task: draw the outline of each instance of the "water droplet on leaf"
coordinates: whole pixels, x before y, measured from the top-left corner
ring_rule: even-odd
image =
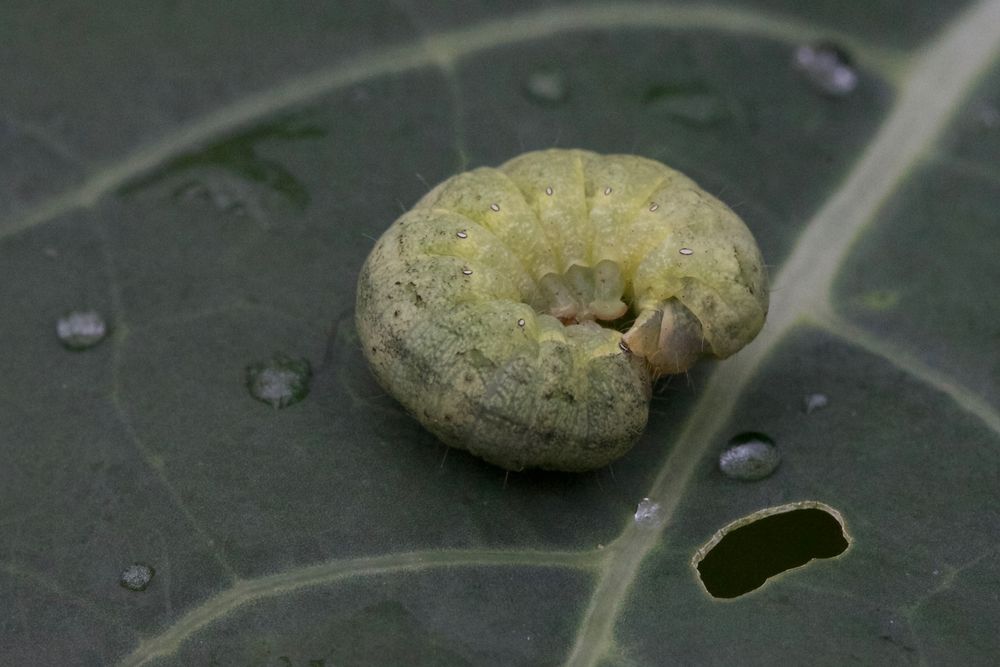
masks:
[[[205,201],[214,206],[219,212],[239,216],[248,216],[260,222],[266,223],[268,215],[265,209],[265,193],[257,191],[253,184],[243,182],[228,174],[206,171],[201,176],[201,181],[186,183],[175,191],[175,196],[187,202]]]
[[[66,348],[72,350],[84,350],[95,346],[107,336],[107,326],[100,314],[95,311],[74,311],[57,320],[57,335],[59,339]]]
[[[640,525],[653,527],[658,526],[662,518],[661,513],[661,508],[659,504],[646,497],[638,505],[634,517],[636,523]]]
[[[155,573],[155,569],[148,565],[141,563],[136,563],[129,566],[123,570],[120,576],[120,585],[123,587],[133,591],[144,591],[149,584]]]
[[[778,466],[780,462],[780,453],[770,438],[764,434],[752,432],[739,434],[731,439],[729,445],[719,456],[719,469],[730,478],[749,481],[762,479],[770,475]]]
[[[816,410],[826,407],[829,401],[828,397],[824,394],[820,393],[814,393],[808,394],[804,397],[804,409],[807,415]]]
[[[558,70],[544,69],[531,73],[525,80],[523,86],[525,94],[531,101],[548,106],[558,105],[566,101],[569,96],[569,87],[565,77]]]
[[[291,358],[281,354],[276,354],[269,360],[257,363],[247,367],[247,386],[251,395],[258,400],[271,405],[275,408],[282,408],[302,400],[308,394],[311,369],[308,359],[300,358]]]
[[[795,67],[805,75],[812,85],[825,94],[833,96],[843,96],[852,92],[857,86],[859,77],[846,52],[833,44],[821,43],[799,46],[795,52],[793,60]]]
[[[265,214],[265,192],[287,200],[296,210],[304,210],[309,203],[310,197],[305,185],[284,165],[260,153],[260,145],[277,140],[296,140],[317,138],[325,135],[325,130],[317,126],[303,124],[292,118],[284,118],[268,124],[251,127],[236,136],[228,136],[217,142],[177,156],[153,172],[128,183],[119,189],[120,194],[129,195],[145,188],[169,176],[184,174],[193,177],[194,183],[188,182],[175,190],[175,196],[207,198],[219,209],[257,217],[256,207]],[[262,222],[266,222],[267,216],[263,215]]]

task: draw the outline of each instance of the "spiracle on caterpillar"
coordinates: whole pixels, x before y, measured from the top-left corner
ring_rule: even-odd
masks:
[[[512,471],[534,467],[577,472],[601,467],[627,453],[646,427],[652,384],[661,375],[687,371],[701,356],[729,357],[753,339],[763,325],[768,306],[767,271],[752,234],[736,214],[686,176],[654,160],[632,155],[602,155],[582,150],[555,149],[525,153],[496,168],[481,168],[456,175],[439,184],[391,225],[374,246],[358,279],[356,318],[364,352],[379,383],[440,440]]]

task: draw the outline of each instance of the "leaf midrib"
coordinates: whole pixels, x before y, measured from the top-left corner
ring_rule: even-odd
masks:
[[[767,324],[758,338],[739,355],[716,368],[647,495],[661,506],[662,520],[658,529],[630,523],[611,546],[621,556],[610,561],[591,599],[567,663],[575,667],[596,664],[607,651],[619,611],[646,556],[661,542],[696,468],[728,422],[746,385],[788,332],[811,313],[832,311],[829,296],[833,279],[860,231],[871,222],[882,203],[894,192],[936,140],[974,82],[996,56],[1000,43],[1000,0],[984,0],[966,10],[916,56],[890,115],[843,183],[806,226],[774,282],[777,289]]]
[[[601,560],[594,552],[548,552],[480,550],[476,549],[412,552],[334,561],[303,567],[273,575],[239,581],[185,613],[161,633],[142,641],[135,651],[121,661],[120,667],[132,667],[174,653],[190,635],[252,601],[286,594],[308,587],[325,585],[349,577],[367,577],[406,571],[416,571],[438,567],[505,566],[523,567],[593,569]]]
[[[193,150],[283,110],[299,106],[357,82],[426,67],[438,67],[451,82],[457,63],[463,58],[494,49],[571,32],[618,29],[698,29],[749,35],[794,44],[816,39],[833,39],[852,52],[861,66],[872,70],[885,80],[896,81],[905,58],[901,52],[868,45],[838,31],[771,13],[728,6],[659,6],[636,2],[621,2],[578,7],[557,7],[488,20],[473,26],[423,35],[408,44],[377,50],[285,82],[264,91],[250,95],[190,123],[87,177],[81,185],[52,196],[45,202],[0,225],[0,241],[47,222],[76,209],[93,207],[101,197]]]
[[[703,29],[741,33],[793,43],[820,38],[833,38],[853,52],[860,63],[890,80],[897,80],[902,54],[861,45],[846,35],[782,17],[732,7],[720,8],[651,6],[643,3],[621,3],[581,8],[557,8],[489,21],[474,26],[426,36],[420,43],[394,47],[301,77],[259,94],[255,94],[184,127],[89,177],[82,185],[58,195],[0,229],[0,241],[78,208],[92,206],[104,195],[181,154],[281,110],[299,105],[359,81],[427,66],[452,67],[459,59],[482,51],[567,32],[619,28],[668,28]],[[693,442],[691,435],[710,432],[723,420],[716,411],[708,423],[702,416],[721,406],[728,414],[753,371],[803,313],[775,304],[776,317],[755,346],[719,368],[685,429],[686,436],[666,461],[650,495],[674,500],[663,507],[672,514],[690,476],[690,468],[703,452],[683,444]],[[605,563],[602,580],[615,586],[598,585],[569,662],[592,665],[604,653],[619,607],[643,558],[659,538],[660,530],[637,534],[631,525],[595,563]],[[226,606],[214,606],[215,597],[196,607],[160,635],[142,643],[124,664],[137,664],[163,652],[149,651],[155,645],[177,648],[192,632],[256,597],[264,590],[277,594],[327,581],[329,577],[298,579],[308,567],[270,577],[241,582],[225,592]],[[334,578],[418,567],[410,564],[407,553],[374,558],[382,564],[374,568],[356,561],[332,561],[317,567],[338,571]],[[444,560],[420,566],[492,563],[489,551],[454,551]],[[830,203],[808,225],[786,266],[793,267],[799,248],[817,243],[809,234],[826,227],[821,218]],[[829,279],[795,291],[787,303],[796,305],[805,297],[821,293],[825,305]],[[571,566],[556,553],[543,552],[530,564]],[[672,473],[679,455],[689,460],[688,467],[680,466],[682,484],[674,489],[670,482],[678,476]],[[989,7],[995,14],[1000,3],[993,0],[973,8],[957,23],[968,24],[968,16]],[[905,175],[905,169],[891,179],[870,213]],[[196,627],[181,622],[195,613],[205,621]],[[506,552],[493,560],[505,564],[520,552]],[[941,117],[923,145],[933,140],[945,120]],[[727,378],[742,380],[731,391],[726,389]],[[886,125],[890,125],[905,99],[904,95]],[[960,95],[971,79],[971,74],[955,94]],[[831,278],[840,260],[827,267]],[[294,586],[278,585],[291,580],[303,582]],[[855,220],[856,231],[867,217]],[[943,112],[955,107],[952,98]],[[779,276],[779,281],[789,273],[786,267]],[[919,77],[919,69],[905,90]],[[619,581],[615,576],[627,573],[627,578]],[[601,613],[593,613],[595,603]]]

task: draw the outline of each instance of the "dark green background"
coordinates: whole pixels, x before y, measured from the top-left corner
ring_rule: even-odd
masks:
[[[464,168],[501,162],[525,150],[557,146],[648,155],[686,172],[744,216],[775,275],[814,215],[845,180],[889,114],[923,51],[967,6],[962,2],[749,1],[727,4],[681,25],[656,13],[662,3],[600,4],[615,19],[525,39],[518,27],[572,21],[572,3],[504,2],[17,2],[0,7],[0,607],[0,664],[105,664],[170,646],[156,664],[283,665],[427,664],[548,665],[566,661],[598,580],[631,545],[616,539],[651,486],[714,369],[711,363],[659,387],[648,430],[632,452],[613,467],[582,475],[504,472],[439,444],[377,387],[365,366],[353,326],[354,280],[374,238],[433,184]],[[602,665],[768,663],[777,652],[789,663],[985,664],[998,654],[1000,449],[1000,250],[1000,67],[994,63],[966,97],[954,101],[948,126],[859,233],[835,279],[831,300],[846,329],[803,323],[773,345],[688,483],[671,518],[614,616],[614,638],[590,657]],[[810,498],[842,511],[855,544],[838,560],[816,562],[733,601],[708,598],[689,565],[692,554],[720,527],[759,508]],[[248,397],[242,369],[276,352],[309,358],[315,373],[308,398],[279,412]],[[847,47],[859,68],[859,87],[843,98],[823,97],[790,65],[795,46],[822,36]],[[785,456],[776,475],[752,484],[724,479],[714,463],[728,436],[747,429],[769,434]],[[109,340],[83,353],[65,351],[54,336],[56,318],[78,308],[97,308],[113,328]],[[525,94],[525,80],[537,71],[556,72],[567,85],[567,99],[545,105]],[[142,594],[118,587],[120,570],[135,561],[153,564],[157,576]],[[806,416],[803,396],[827,393],[830,406]]]

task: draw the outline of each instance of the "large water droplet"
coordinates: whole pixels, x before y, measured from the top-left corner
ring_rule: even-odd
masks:
[[[147,587],[155,574],[155,569],[148,565],[141,563],[136,563],[129,566],[123,570],[120,576],[120,585],[123,587],[133,591],[144,591]]]
[[[179,155],[156,170],[124,185],[118,192],[128,195],[143,189],[165,178],[184,174],[196,182],[183,184],[175,192],[175,196],[192,197],[206,197],[222,210],[255,216],[254,205],[266,211],[272,201],[264,195],[270,193],[284,199],[299,211],[304,210],[310,201],[309,192],[296,175],[273,158],[259,154],[264,143],[269,144],[276,140],[299,140],[324,136],[326,132],[321,127],[303,124],[294,118],[285,118],[269,124],[250,127],[241,134],[227,136],[218,142],[210,145],[200,145],[193,151]],[[197,182],[202,182],[207,189],[202,190],[197,187]]]
[[[843,96],[852,92],[857,86],[859,79],[858,74],[845,51],[830,42],[799,46],[795,52],[793,60],[795,67],[805,75],[812,85],[825,94],[833,96]]]
[[[763,434],[754,432],[740,433],[731,439],[729,445],[719,456],[719,468],[728,477],[741,480],[758,480],[769,476],[778,466],[780,462],[780,453],[770,438]]]
[[[96,345],[107,336],[107,326],[100,314],[95,311],[73,311],[57,321],[56,329],[58,338],[67,349],[74,350],[85,350]]]
[[[569,96],[569,86],[564,75],[557,70],[543,69],[531,73],[525,80],[523,86],[525,93],[530,100],[543,105],[552,106],[565,102]]]
[[[646,496],[638,505],[634,517],[636,523],[643,526],[654,527],[658,526],[662,519],[661,506]]]
[[[829,401],[828,397],[824,394],[820,393],[813,393],[805,395],[804,399],[803,408],[807,415],[817,410],[826,407]]]
[[[282,408],[302,400],[308,394],[311,369],[308,359],[300,358],[291,358],[281,354],[276,354],[270,359],[247,367],[247,386],[251,395],[258,400],[271,405],[275,408]]]

